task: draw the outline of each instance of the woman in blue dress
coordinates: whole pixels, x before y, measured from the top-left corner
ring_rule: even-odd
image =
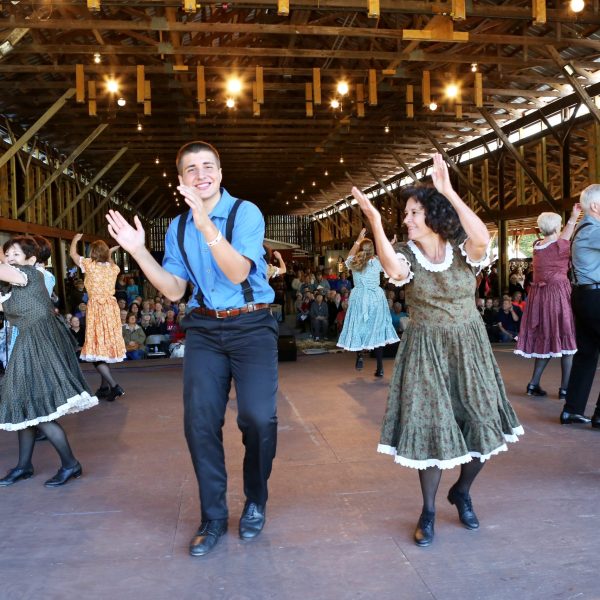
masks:
[[[363,367],[362,351],[374,349],[377,362],[375,377],[383,377],[383,346],[400,341],[392,324],[388,303],[383,290],[380,286],[380,275],[383,269],[375,253],[374,243],[365,237],[366,229],[362,229],[347,258],[346,265],[353,273],[354,287],[350,295],[348,309],[337,345],[347,350],[357,352],[356,369],[360,371]]]

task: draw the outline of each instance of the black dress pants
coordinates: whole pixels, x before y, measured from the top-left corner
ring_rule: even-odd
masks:
[[[215,319],[191,313],[186,319],[186,337],[184,361],[184,424],[185,434],[199,486],[202,520],[226,519],[228,515],[226,496],[227,486],[222,430],[232,378],[235,386],[238,410],[237,422],[245,448],[243,467],[244,491],[246,498],[258,504],[265,504],[268,496],[267,484],[276,450],[277,427],[276,398],[278,379],[278,365],[277,348],[278,324],[267,309],[224,319]]]
[[[567,399],[565,405],[565,411],[583,415],[593,383],[600,352],[600,290],[590,289],[581,289],[574,287],[572,293],[572,306],[574,315],[576,332],[577,351],[574,357],[567,393]],[[600,412],[600,396],[597,408]]]

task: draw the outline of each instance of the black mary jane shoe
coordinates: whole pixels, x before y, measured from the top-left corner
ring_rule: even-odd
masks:
[[[377,369],[374,374],[374,376],[380,378],[384,376],[384,372],[383,369]]]
[[[362,370],[364,365],[364,364],[362,356],[359,355],[356,359],[355,365],[355,369],[358,370]]]
[[[239,522],[239,535],[241,539],[246,540],[254,539],[256,537],[260,534],[264,526],[266,518],[266,507],[247,500]]]
[[[33,467],[25,468],[21,468],[17,467],[12,469],[8,472],[4,478],[0,479],[0,487],[7,487],[15,483],[20,480],[24,480],[32,477],[34,473]]]
[[[567,396],[567,389],[563,388],[559,388],[559,391],[558,396],[560,400],[566,400]]]
[[[544,390],[538,385],[534,385],[530,383],[527,387],[526,391],[528,396],[532,396],[543,397],[547,395],[547,392]]]
[[[198,530],[196,536],[190,541],[189,552],[191,556],[202,556],[212,551],[221,537],[227,532],[228,523],[227,519],[219,520],[203,521]]]
[[[591,421],[591,419],[579,414],[574,413],[570,413],[563,410],[560,416],[560,424],[589,424]]]
[[[94,395],[99,399],[104,399],[108,396],[110,395],[110,391],[111,391],[109,386],[101,386],[96,390]]]
[[[122,396],[125,395],[125,391],[120,385],[116,384],[115,386],[111,388],[109,393],[105,398],[104,396],[104,400],[112,402],[113,401],[117,398]]]
[[[421,513],[414,535],[415,544],[421,547],[429,546],[432,542],[434,537],[434,529],[435,513],[423,512]]]
[[[455,505],[458,511],[459,519],[461,522],[467,529],[472,530],[478,529],[480,525],[476,515],[474,512],[471,499],[469,494],[464,494],[457,491],[454,486],[449,491],[447,499],[453,505]]]
[[[82,467],[80,463],[76,462],[74,466],[70,468],[61,467],[58,471],[55,476],[45,482],[44,485],[51,488],[61,486],[65,484],[72,478],[76,479],[81,477],[82,473]]]

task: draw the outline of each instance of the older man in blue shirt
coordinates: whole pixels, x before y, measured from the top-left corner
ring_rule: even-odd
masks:
[[[193,282],[194,290],[183,325],[186,330],[186,348],[184,360],[184,429],[199,486],[201,510],[201,526],[190,543],[190,555],[200,556],[210,552],[227,529],[228,511],[226,497],[227,480],[222,437],[222,430],[232,377],[235,383],[238,409],[238,422],[245,448],[243,471],[246,501],[239,525],[241,539],[254,539],[263,529],[268,492],[267,484],[276,450],[277,422],[276,412],[278,327],[269,310],[274,294],[267,281],[263,247],[264,219],[256,206],[246,200],[240,204],[235,217],[231,240],[227,241],[227,223],[237,201],[220,185],[222,180],[219,155],[215,148],[204,142],[193,142],[181,148],[176,159],[180,184],[178,190],[191,210],[171,223],[166,235],[165,252],[162,268],[154,259],[144,245],[144,232],[137,216],[133,229],[116,210],[107,215],[110,233],[134,258],[153,285],[172,301],[184,296],[188,281]]]
[[[573,236],[572,249],[572,262],[575,280],[572,292],[572,304],[575,320],[577,351],[574,357],[565,404],[559,420],[562,424],[581,423],[589,423],[590,419],[583,416],[595,376],[600,350],[600,184],[592,184],[582,191],[580,201],[584,216]],[[600,428],[600,396],[590,424],[595,428]]]

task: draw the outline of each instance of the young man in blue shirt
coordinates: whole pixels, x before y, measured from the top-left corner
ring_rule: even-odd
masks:
[[[107,217],[110,233],[125,251],[129,252],[153,285],[171,300],[176,301],[184,295],[189,280],[195,285],[183,325],[186,329],[186,348],[184,360],[184,422],[185,434],[199,486],[201,511],[201,525],[189,548],[194,557],[210,552],[227,529],[226,475],[222,437],[222,429],[232,377],[235,383],[238,409],[238,422],[245,448],[243,472],[246,501],[239,525],[241,539],[253,539],[264,527],[267,496],[267,484],[276,450],[277,423],[276,410],[278,325],[268,310],[275,294],[267,281],[263,247],[264,220],[258,208],[250,202],[242,201],[236,214],[230,243],[226,238],[228,218],[236,201],[221,185],[222,175],[218,151],[206,142],[192,142],[179,149],[177,164],[180,184],[177,188],[191,210],[172,221],[167,232],[163,265],[157,263],[144,245],[144,231],[137,216],[134,229],[117,211],[110,211]],[[180,219],[186,220],[183,232],[179,229]]]

